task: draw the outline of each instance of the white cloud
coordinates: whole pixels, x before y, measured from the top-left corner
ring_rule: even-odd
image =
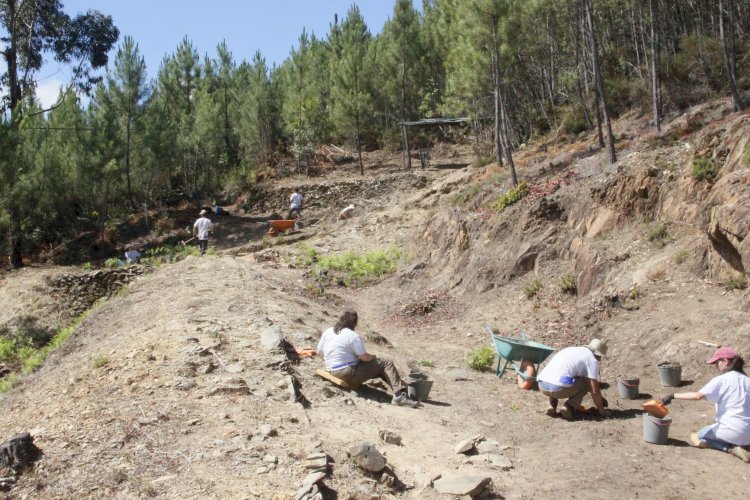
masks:
[[[38,84],[36,91],[36,96],[43,108],[48,108],[57,102],[58,96],[59,98],[61,87],[65,86],[65,82],[54,78],[50,78]]]

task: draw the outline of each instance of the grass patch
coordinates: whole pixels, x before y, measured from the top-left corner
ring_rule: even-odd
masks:
[[[318,271],[332,271],[344,274],[344,283],[351,284],[378,278],[395,271],[398,262],[405,256],[399,248],[393,246],[386,250],[377,250],[360,255],[350,252],[322,257],[318,257],[316,266]]]
[[[747,277],[744,275],[737,275],[735,276],[731,276],[724,281],[722,285],[727,291],[738,290],[743,290],[747,288],[748,284]]]
[[[654,244],[657,248],[661,249],[668,244],[670,240],[670,236],[666,225],[662,223],[658,223],[650,227],[648,233],[648,241]]]
[[[577,290],[575,276],[569,273],[560,277],[559,286],[561,291],[566,294],[575,295]]]
[[[434,362],[427,360],[422,360],[417,363],[419,366],[431,368],[435,368],[436,366]]]
[[[105,356],[97,356],[93,361],[92,365],[95,369],[99,369],[109,364],[109,359]]]
[[[684,263],[687,259],[689,256],[689,252],[686,250],[682,249],[675,253],[673,260],[675,264],[680,265]]]
[[[705,181],[711,183],[715,181],[718,176],[719,167],[713,159],[706,157],[698,157],[693,160],[692,174],[695,179],[699,181]]]
[[[532,299],[538,292],[542,290],[543,285],[540,279],[535,278],[525,285],[524,290],[525,295],[528,299]]]
[[[506,193],[501,195],[495,206],[496,210],[501,211],[505,209],[506,207],[516,203],[524,198],[528,193],[528,184],[523,180],[518,183],[518,185],[512,188]]]
[[[495,358],[495,351],[491,348],[486,346],[480,348],[474,349],[469,355],[467,362],[470,368],[479,371],[485,371],[490,368]]]

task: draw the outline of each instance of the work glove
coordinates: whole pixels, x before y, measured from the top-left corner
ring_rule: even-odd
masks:
[[[674,394],[667,394],[669,395],[662,396],[660,399],[661,403],[665,405],[665,406],[671,403],[671,402],[674,398]]]

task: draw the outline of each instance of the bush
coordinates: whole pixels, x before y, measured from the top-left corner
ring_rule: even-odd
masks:
[[[670,241],[670,237],[666,225],[662,223],[658,223],[650,228],[648,234],[648,241],[654,244],[658,248],[663,248]]]
[[[417,363],[419,366],[431,368],[435,368],[435,366],[436,366],[434,362],[427,360],[422,360]]]
[[[692,174],[697,181],[705,181],[711,183],[718,177],[719,167],[713,159],[705,157],[698,157],[693,161]]]
[[[399,248],[394,246],[386,250],[377,250],[361,255],[357,255],[352,252],[346,252],[342,254],[328,256],[318,258],[317,263],[318,271],[329,270],[341,272],[345,273],[345,282],[348,284],[363,280],[377,278],[394,271],[399,260],[403,258],[404,254]]]
[[[680,250],[675,254],[673,259],[676,264],[680,265],[685,262],[689,255],[689,251],[682,249],[684,250]]]
[[[484,371],[490,368],[495,358],[495,351],[491,348],[487,346],[475,349],[470,354],[468,360],[468,366],[473,369],[479,371]]]
[[[543,287],[541,280],[537,278],[535,278],[527,284],[524,288],[524,292],[527,298],[530,299],[534,297]]]
[[[564,293],[568,294],[575,295],[577,290],[575,276],[572,274],[566,274],[560,278],[559,287],[560,285],[560,290]]]
[[[101,368],[105,366],[109,363],[109,359],[105,356],[97,356],[99,357],[95,358],[92,364],[95,369]]]
[[[561,127],[564,132],[571,135],[576,135],[588,129],[588,125],[585,118],[582,108],[575,106],[564,111],[561,120]]]
[[[508,206],[518,202],[524,198],[528,193],[528,184],[523,180],[518,183],[518,185],[510,189],[507,193],[500,196],[495,208],[500,211],[504,210]]]
[[[725,289],[729,291],[736,290],[742,290],[748,287],[747,277],[743,274],[743,275],[732,276],[725,280],[722,285]]]

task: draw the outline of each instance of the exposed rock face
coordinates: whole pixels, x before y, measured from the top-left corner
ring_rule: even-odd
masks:
[[[9,439],[0,445],[0,465],[15,469],[19,469],[30,465],[41,457],[42,451],[33,443],[33,438],[27,431],[13,436]]]

